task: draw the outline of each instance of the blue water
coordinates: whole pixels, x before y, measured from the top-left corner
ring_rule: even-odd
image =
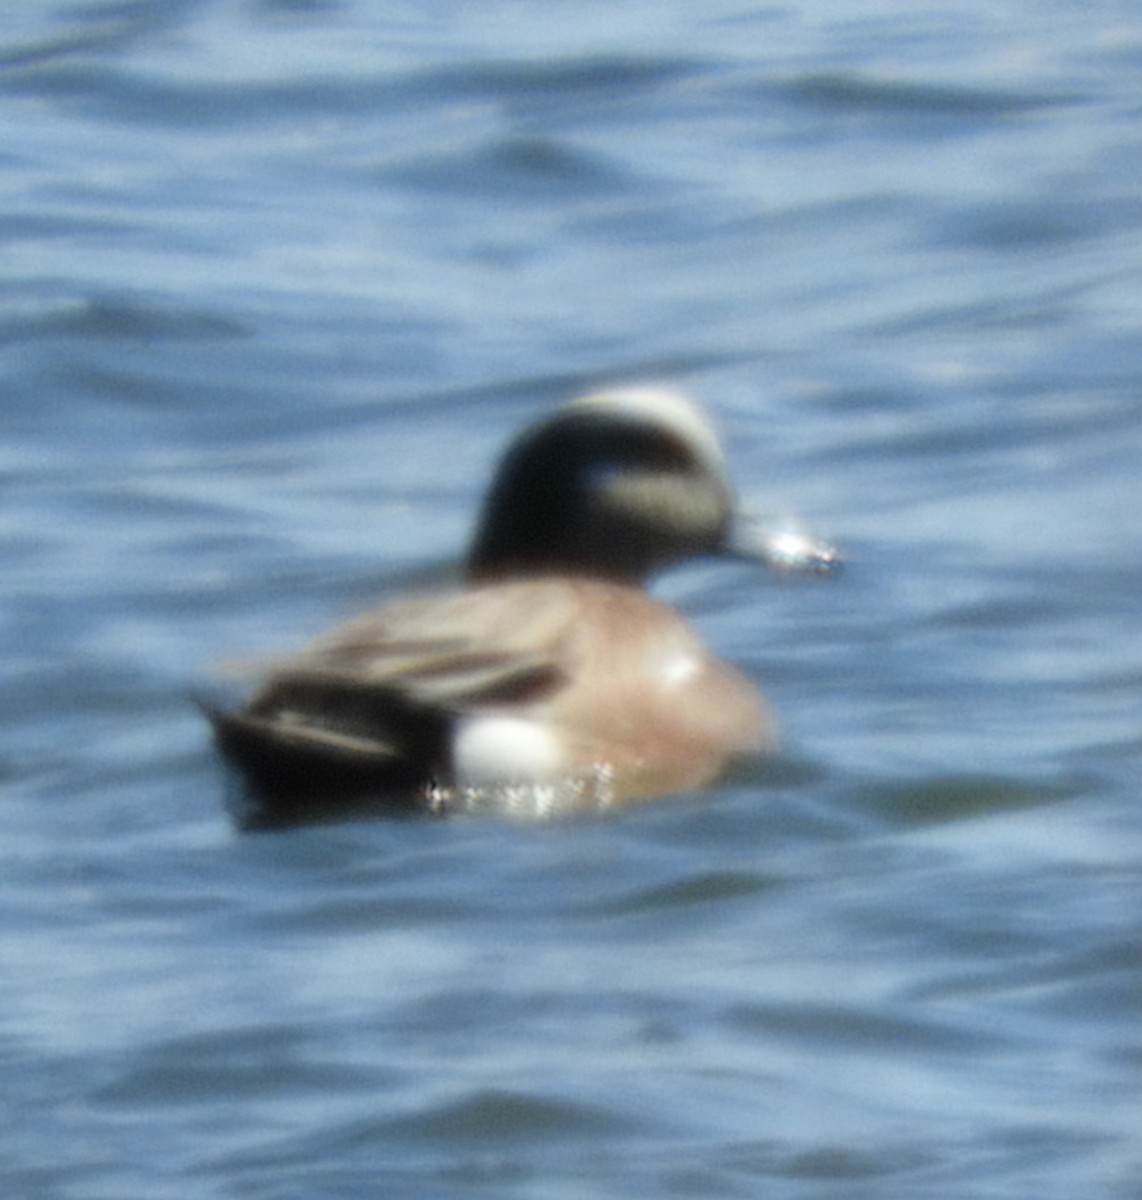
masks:
[[[35,1200],[765,1196],[769,1200],[1138,1200],[1142,1195],[1142,468],[1142,11],[1116,0],[798,3],[369,4],[366,0],[7,0],[0,40],[0,548],[0,1119],[0,1188]],[[792,511],[846,548],[848,570],[831,582],[777,584],[740,566],[694,566],[660,582],[716,647],[762,683],[784,727],[785,757],[713,788],[606,817],[528,826],[493,820],[355,825],[253,837],[231,827],[221,775],[188,694],[222,661],[291,649],[336,618],[438,572],[460,553],[497,449],[522,424],[597,382],[648,380],[684,387],[715,413],[744,495],[758,507]]]

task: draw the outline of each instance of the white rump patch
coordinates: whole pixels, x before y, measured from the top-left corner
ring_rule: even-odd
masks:
[[[503,715],[480,715],[464,719],[458,726],[454,748],[456,786],[435,789],[428,797],[429,805],[441,811],[480,812],[527,820],[545,819],[608,808],[614,801],[612,772],[606,764],[598,764],[586,770],[569,771],[559,740],[537,722]]]
[[[506,783],[541,782],[558,777],[566,768],[563,752],[556,737],[536,722],[511,716],[487,714],[465,718],[457,728],[453,753],[456,777],[461,786],[477,786]]]

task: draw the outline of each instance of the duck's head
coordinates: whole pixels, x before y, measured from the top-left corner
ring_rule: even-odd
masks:
[[[648,387],[604,391],[574,401],[523,433],[507,450],[487,499],[468,560],[468,575],[477,582],[549,574],[571,574],[634,584],[642,583],[655,571],[688,558],[723,553],[742,553],[747,541],[750,557],[767,558],[763,537],[743,538],[721,447],[711,427],[693,403],[674,393]]]

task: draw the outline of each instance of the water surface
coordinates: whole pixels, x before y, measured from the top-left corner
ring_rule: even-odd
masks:
[[[0,1048],[4,1069],[0,1177],[10,1197],[713,1197],[1138,1199],[1141,1195],[1142,831],[1136,788],[1142,749],[1142,472],[1142,154],[1137,134],[1142,20],[1122,4],[693,4],[385,5],[349,0],[187,0],[159,5],[12,1],[0,43],[0,303],[3,677],[0,681]],[[658,586],[767,690],[785,731],[784,759],[708,790],[606,817],[536,826],[486,820],[358,825],[256,837],[234,831],[204,726],[187,697],[220,659],[276,651],[456,560],[498,447],[551,405],[600,382],[651,380],[686,388],[714,411],[744,495],[758,507],[793,511],[845,545],[849,569],[827,585],[778,584],[735,566],[693,566]]]

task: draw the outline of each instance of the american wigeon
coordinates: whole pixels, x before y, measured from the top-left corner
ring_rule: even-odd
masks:
[[[245,779],[240,818],[248,827],[271,827],[369,814],[490,807],[534,813],[623,802],[701,786],[716,776],[731,758],[771,751],[776,741],[769,711],[753,685],[734,668],[710,655],[678,612],[643,591],[649,575],[670,564],[699,555],[743,552],[783,565],[828,569],[835,561],[829,548],[774,539],[742,545],[720,445],[698,410],[680,396],[652,389],[623,389],[576,399],[522,434],[506,453],[484,507],[459,589],[394,603],[350,620],[276,668],[238,711],[209,710],[218,747]]]

